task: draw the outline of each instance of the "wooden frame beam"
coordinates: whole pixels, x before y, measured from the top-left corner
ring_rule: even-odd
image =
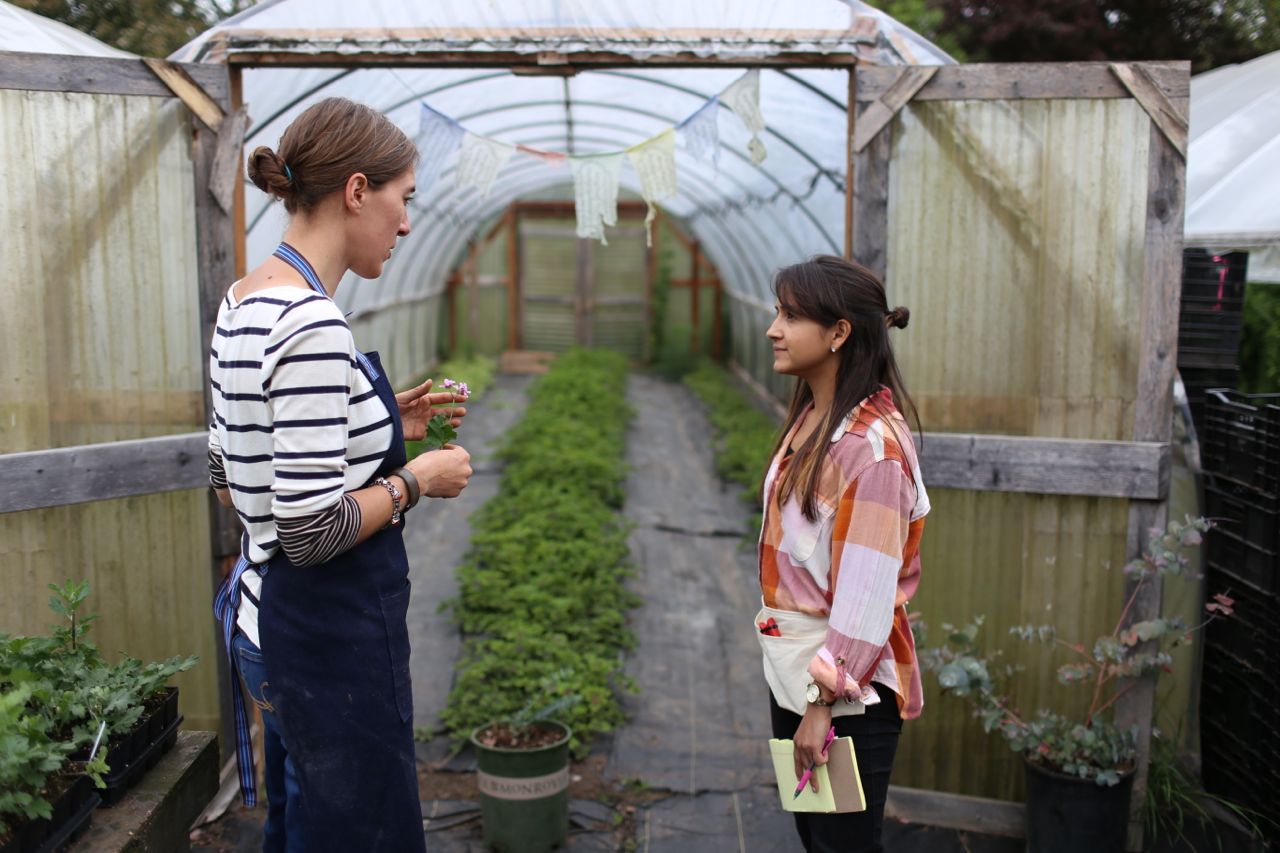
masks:
[[[845,30],[765,30],[711,31],[678,28],[657,33],[643,30],[608,28],[592,30],[593,50],[581,50],[582,33],[555,28],[413,28],[385,29],[373,28],[272,30],[232,29],[217,33],[206,47],[206,54],[232,65],[310,67],[350,66],[447,67],[508,67],[515,73],[573,74],[580,70],[614,67],[748,68],[755,67],[846,67],[858,63],[857,50],[871,55],[879,52],[875,25]],[[464,41],[483,41],[492,49],[480,52],[458,48]],[[708,42],[714,45],[717,55],[706,55]]]
[[[978,64],[939,66],[931,78],[911,99],[917,101],[944,100],[978,100],[1131,98],[1132,94],[1115,74],[1108,62],[1073,62],[1069,63],[1038,63]],[[1151,86],[1170,100],[1189,97],[1189,64],[1185,62],[1145,62],[1140,65],[1149,75]],[[902,73],[902,68],[864,65],[858,68],[857,98],[860,104],[878,101],[897,82]]]
[[[6,484],[0,492],[0,514],[203,487],[208,487],[208,432],[201,431],[162,437],[0,455],[0,481]]]
[[[930,487],[1047,494],[1129,498],[1154,501],[1164,499],[1169,490],[1170,468],[1170,447],[1167,442],[1149,441],[1128,442],[970,434],[925,433],[920,446],[921,466]]]
[[[889,785],[885,816],[916,824],[1018,839],[1025,837],[1025,807],[1022,803]]]
[[[131,95],[170,98],[176,94],[140,59],[70,56],[0,51],[0,88],[33,91]],[[190,64],[173,64],[197,85],[211,99],[225,109],[229,105],[230,97],[227,69],[222,65]]]

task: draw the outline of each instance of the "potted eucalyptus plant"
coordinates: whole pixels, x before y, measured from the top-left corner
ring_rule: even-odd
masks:
[[[561,848],[566,844],[568,829],[570,726],[553,718],[577,704],[579,696],[564,696],[546,703],[544,697],[533,697],[515,714],[508,719],[492,721],[475,729],[469,739],[477,757],[477,774],[485,845],[498,853],[537,853]]]
[[[1056,669],[1059,683],[1091,691],[1091,701],[1083,716],[1071,716],[1046,707],[1027,715],[1012,705],[1005,682],[1022,668],[998,663],[998,653],[985,652],[978,641],[982,617],[960,628],[945,623],[946,644],[921,650],[922,667],[934,673],[943,692],[965,699],[987,733],[997,733],[1025,760],[1028,849],[1045,853],[1086,850],[1095,853],[1124,850],[1137,752],[1137,727],[1123,728],[1114,723],[1114,704],[1143,677],[1171,670],[1171,652],[1212,620],[1231,615],[1233,600],[1218,593],[1205,605],[1205,620],[1192,627],[1175,618],[1157,618],[1130,623],[1128,617],[1143,586],[1158,577],[1196,575],[1183,549],[1200,544],[1211,523],[1204,519],[1188,519],[1185,523],[1171,522],[1166,530],[1154,529],[1145,553],[1124,568],[1135,580],[1116,626],[1089,646],[1059,638],[1053,625],[1016,625],[1009,632],[1022,641],[1051,644],[1071,658]]]

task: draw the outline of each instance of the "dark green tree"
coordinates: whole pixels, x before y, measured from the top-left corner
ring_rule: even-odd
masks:
[[[165,57],[216,22],[254,4],[252,0],[14,0],[18,6],[69,25],[110,45],[142,56]]]
[[[1194,72],[1247,60],[1280,48],[1280,0],[894,0],[905,5],[923,3],[927,10],[943,13],[934,31],[957,41],[969,61],[1034,61],[1191,59]]]

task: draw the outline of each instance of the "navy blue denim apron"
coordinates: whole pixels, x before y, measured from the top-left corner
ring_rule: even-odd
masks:
[[[264,576],[259,608],[259,635],[273,702],[301,792],[298,807],[304,851],[378,851],[414,853],[425,849],[414,752],[409,664],[410,648],[406,622],[410,586],[401,526],[380,530],[360,544],[317,566],[296,567],[281,550],[271,560]],[[389,447],[374,476],[386,476],[407,461],[397,401],[376,353],[358,354],[357,362],[390,414],[394,430]],[[276,254],[300,271],[318,292],[324,292],[311,266],[284,243]]]
[[[409,663],[410,649],[406,620],[410,589],[402,528],[383,528],[355,547],[320,565],[298,568],[282,552],[273,557],[263,585],[259,609],[259,634],[273,699],[301,791],[300,814],[306,851],[425,851],[414,751]],[[406,462],[404,439],[394,395],[374,352],[366,355],[378,372],[372,385],[390,413],[394,428],[390,447],[376,474],[383,477]]]

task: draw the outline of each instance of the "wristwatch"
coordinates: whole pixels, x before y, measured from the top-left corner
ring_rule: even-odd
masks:
[[[829,707],[835,705],[834,701],[829,702],[822,699],[822,692],[819,686],[816,682],[810,682],[806,690],[806,700],[809,704],[821,707]]]

